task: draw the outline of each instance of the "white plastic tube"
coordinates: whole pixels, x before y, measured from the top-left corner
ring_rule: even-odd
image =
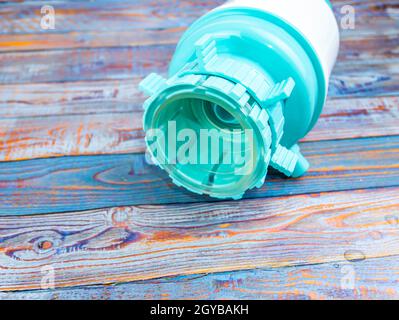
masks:
[[[338,25],[329,3],[327,0],[231,0],[217,9],[229,7],[246,7],[260,9],[266,12],[274,15],[285,21],[302,34],[308,41],[314,49],[322,64],[326,82],[326,87],[328,87],[329,78],[337,57],[339,49],[339,30]]]

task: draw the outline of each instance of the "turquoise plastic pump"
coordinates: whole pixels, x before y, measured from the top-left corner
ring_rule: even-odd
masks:
[[[151,74],[141,82],[140,88],[149,98],[144,104],[144,126],[148,150],[153,162],[166,170],[175,184],[196,193],[223,199],[227,198],[240,199],[247,190],[263,187],[270,166],[288,177],[300,177],[308,170],[309,164],[300,151],[297,142],[311,130],[320,116],[326,97],[326,74],[319,57],[309,41],[299,30],[276,15],[256,8],[234,6],[222,8],[210,12],[193,24],[182,37],[170,66],[170,78],[166,79],[156,74]],[[212,131],[222,143],[205,143],[199,138],[205,130]]]

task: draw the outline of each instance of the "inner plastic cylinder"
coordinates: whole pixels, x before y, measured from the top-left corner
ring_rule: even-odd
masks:
[[[252,187],[259,177],[265,174],[264,151],[259,146],[263,145],[259,139],[260,135],[253,131],[253,127],[248,118],[225,100],[196,94],[184,94],[168,98],[148,115],[152,129],[158,129],[163,133],[164,139],[153,139],[147,142],[159,165],[166,170],[176,183],[187,187],[198,193],[210,193],[221,198],[243,192]]]

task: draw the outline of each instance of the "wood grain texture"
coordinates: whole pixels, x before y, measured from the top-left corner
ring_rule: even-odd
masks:
[[[225,0],[149,1],[116,1],[111,4],[103,0],[95,2],[22,1],[0,5],[0,159],[0,241],[0,299],[54,298],[203,299],[356,299],[399,298],[399,248],[399,100],[399,5],[397,0],[375,1],[333,1],[335,14],[340,18],[342,5],[349,4],[356,8],[356,30],[342,30],[342,44],[338,64],[331,78],[330,99],[317,126],[305,140],[303,151],[312,164],[312,170],[302,179],[288,180],[273,175],[262,188],[249,193],[242,202],[219,202],[192,194],[174,186],[164,172],[147,164],[141,154],[144,150],[141,124],[143,96],[137,91],[138,80],[153,71],[165,74],[177,41],[186,28],[197,18]],[[57,12],[56,30],[44,31],[39,28],[40,6],[53,3]],[[51,291],[7,292],[40,289],[45,266],[54,267],[57,290]],[[343,290],[340,286],[345,267],[351,267],[356,273],[355,290]],[[138,282],[117,286],[106,285],[130,281]],[[100,287],[81,287],[81,285],[107,284]],[[58,157],[54,159],[19,160]]]
[[[215,1],[177,1],[172,9],[168,1],[154,2],[151,13],[148,5],[141,2],[116,2],[110,7],[106,1],[96,3],[56,3],[58,27],[50,33],[27,28],[35,25],[39,17],[38,10],[43,3],[22,3],[1,7],[5,35],[0,36],[0,47],[4,51],[0,56],[0,126],[0,161],[9,161],[73,155],[118,154],[144,151],[143,134],[141,127],[141,106],[144,99],[137,89],[138,81],[151,71],[165,73],[179,34],[198,16],[221,2]],[[356,8],[357,24],[356,30],[342,30],[342,44],[338,64],[331,80],[330,94],[333,98],[326,107],[325,117],[321,118],[317,127],[305,140],[309,141],[390,135],[398,134],[399,123],[397,98],[385,96],[398,94],[398,38],[399,33],[396,1],[389,1],[381,5],[366,1],[351,1]],[[337,0],[334,4],[337,17],[341,17],[340,8],[348,2]],[[75,46],[61,38],[55,41],[51,36],[66,37],[78,42]],[[346,101],[333,99],[356,95],[361,98]],[[369,95],[382,95],[386,97],[370,99]],[[14,42],[4,37],[19,37]],[[90,23],[86,20],[90,12]],[[113,16],[119,17],[111,22]]]
[[[166,30],[178,27],[185,27],[191,24],[195,19],[226,1],[222,0],[190,0],[180,1],[176,0],[138,1],[119,0],[110,2],[102,0],[93,2],[69,1],[53,1],[26,1],[15,3],[8,3],[0,7],[0,14],[3,18],[0,23],[1,34],[63,34],[67,33],[85,35],[89,37],[91,33],[114,32],[112,33],[127,31],[139,33],[143,30]],[[55,8],[56,21],[55,30],[41,30],[40,23],[41,14],[40,10],[43,5],[51,5]],[[18,44],[10,44],[10,47],[18,47]]]
[[[119,81],[104,82],[80,83],[76,87],[62,84],[48,85],[37,84],[26,86],[19,90],[20,94],[5,93],[14,91],[0,87],[0,91],[4,92],[0,99],[0,161],[11,161],[50,157],[103,154],[141,153],[145,152],[144,134],[142,127],[142,99],[135,89],[135,81],[123,83]],[[343,99],[330,99],[316,126],[303,141],[315,141],[399,135],[399,97],[382,97],[380,98]],[[48,94],[43,94],[47,87]]]
[[[52,46],[53,35],[71,34],[69,38],[65,38],[65,42],[56,42],[58,47],[66,48],[75,36],[81,36],[76,40],[82,45],[93,46],[94,42],[90,42],[91,36],[107,32],[119,32],[140,30],[140,34],[157,29],[161,31],[166,31],[181,27],[185,28],[200,16],[217,6],[225,2],[224,0],[197,0],[175,1],[166,0],[154,1],[113,1],[111,6],[108,1],[84,2],[63,2],[50,0],[30,2],[24,1],[8,2],[0,7],[0,13],[3,18],[0,22],[0,34],[6,35],[40,35],[45,34],[49,36],[49,42],[40,41],[36,44],[39,48],[48,49]],[[339,20],[343,15],[341,8],[345,5],[350,4],[356,8],[356,23],[357,31],[363,35],[383,33],[394,30],[398,20],[396,0],[385,0],[381,2],[358,0],[333,0],[332,2],[336,16]],[[57,20],[55,30],[41,30],[40,25],[40,8],[44,5],[53,5],[56,11]],[[1,46],[11,50],[27,50],[32,49],[31,45],[35,45],[34,41],[26,42],[12,41]],[[351,30],[343,30],[343,35],[352,34]]]
[[[61,117],[65,115],[76,115],[80,116],[98,114],[106,114],[135,112],[142,111],[142,105],[145,98],[138,90],[138,85],[142,78],[135,78],[130,80],[114,80],[74,82],[54,83],[37,83],[21,85],[0,85],[0,115],[1,119],[30,118],[44,117],[55,116]]]
[[[358,261],[380,257],[399,255],[399,248],[396,244],[399,239],[399,188],[386,188],[384,189],[321,194],[310,194],[301,196],[218,203],[211,207],[207,204],[156,206],[149,205],[83,212],[25,217],[0,217],[0,290],[5,291],[36,289],[41,287],[43,267],[50,265],[54,270],[56,287],[144,280],[169,276],[251,269],[256,268],[272,268],[333,262]]]
[[[161,300],[189,299],[198,300],[216,300],[220,299],[237,300],[277,300],[306,300],[341,299],[384,300],[399,299],[398,285],[399,281],[399,261],[398,256],[376,259],[367,259],[355,262],[347,261],[342,262],[274,269],[261,269],[211,274],[202,274],[150,280],[116,285],[94,286],[60,289],[11,292],[0,292],[0,299],[7,300],[30,300],[34,299],[51,300],[136,300],[140,299]],[[354,276],[353,287],[342,286],[342,284],[353,275]]]
[[[111,115],[96,111],[86,116],[67,115],[48,117],[38,117],[34,119],[21,118],[5,120],[0,120],[1,129],[0,134],[0,157],[1,161],[20,160],[48,157],[58,157],[68,155],[78,155],[130,153],[139,153],[145,151],[144,133],[142,129],[142,113],[132,112],[119,112],[113,111]],[[96,103],[86,104],[86,113],[91,109],[98,109]],[[102,108],[113,108],[113,103],[102,103]],[[119,104],[118,108],[128,107]]]
[[[165,172],[158,168],[147,164],[143,155],[113,155],[107,156],[73,157],[33,160],[18,162],[7,162],[0,165],[0,215],[14,214],[18,215],[86,210],[108,207],[143,204],[159,204],[205,202],[216,201],[208,197],[196,195],[174,185]],[[310,170],[302,179],[286,179],[275,176],[269,177],[263,187],[245,194],[247,198],[259,198],[298,194],[395,186],[399,186],[399,167],[398,160],[399,136],[391,137],[356,139],[352,140],[312,142],[302,144],[302,151],[312,165]]]
[[[109,48],[118,47],[128,47],[162,45],[176,45],[182,35],[192,21],[192,19],[182,21],[178,24],[167,27],[162,27],[162,23],[155,25],[151,28],[147,28],[134,21],[126,21],[117,19],[106,29],[99,32],[93,31],[66,32],[61,33],[58,27],[55,31],[45,31],[41,30],[41,33],[33,34],[0,34],[0,52],[47,51],[65,49]],[[392,23],[389,25],[384,24],[378,27],[366,24],[353,30],[342,30],[341,35],[341,50],[339,59],[344,61],[368,58],[381,59],[393,58],[397,57],[396,49],[398,45],[398,37],[397,23]],[[127,25],[131,25],[136,26],[138,30],[123,29]],[[113,30],[115,26],[119,27],[118,30]],[[86,24],[86,26],[91,26],[91,24]]]
[[[175,45],[153,45],[147,46],[85,49],[67,50],[43,51],[8,53],[1,53],[0,58],[1,71],[0,78],[0,84],[10,84],[56,82],[85,81],[92,80],[114,80],[131,79],[137,77],[143,78],[150,72],[156,72],[165,73],[174,52]]]
[[[44,32],[36,34],[0,34],[0,52],[10,52],[33,51],[47,50],[68,49],[74,49],[116,47],[124,47],[147,46],[156,44],[169,45],[176,44],[186,29],[185,26],[177,26],[172,28],[147,30],[143,29],[138,31],[134,30],[127,31],[125,30],[112,31],[106,30],[100,33],[92,31],[61,33],[52,33]],[[115,22],[120,24],[120,19]]]
[[[399,131],[399,97],[387,97],[364,98],[342,99],[329,99],[315,127],[302,141],[336,140],[352,138],[357,138],[398,135]]]

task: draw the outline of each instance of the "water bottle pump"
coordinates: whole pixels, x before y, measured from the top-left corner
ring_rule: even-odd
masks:
[[[270,166],[288,177],[299,178],[308,170],[309,164],[303,156],[297,143],[313,128],[321,113],[327,97],[329,78],[337,57],[339,46],[339,30],[330,2],[326,0],[232,0],[206,14],[194,23],[181,38],[170,66],[168,79],[152,73],[141,82],[140,88],[149,97],[144,104],[144,127],[148,149],[152,161],[167,172],[175,184],[196,193],[222,199],[230,198],[240,199],[247,190],[263,187]],[[219,141],[209,141],[212,137]],[[201,138],[207,133],[206,139]]]

